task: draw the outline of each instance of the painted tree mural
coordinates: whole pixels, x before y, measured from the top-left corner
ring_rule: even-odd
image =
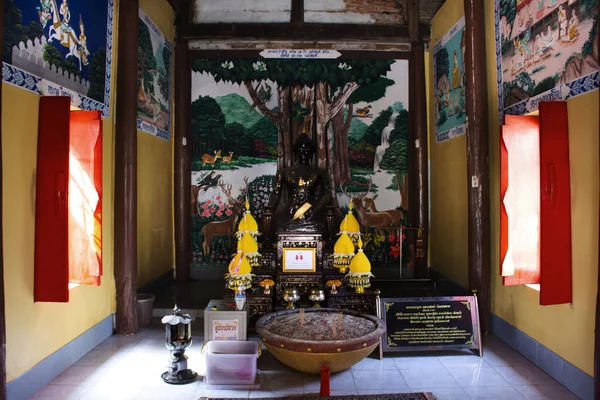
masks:
[[[351,179],[348,151],[348,134],[352,119],[354,103],[374,101],[384,96],[386,88],[395,82],[385,77],[394,60],[341,60],[237,59],[233,61],[222,59],[195,59],[192,66],[193,71],[212,74],[217,82],[222,81],[245,85],[253,101],[252,107],[274,122],[278,132],[277,149],[278,168],[290,166],[293,162],[292,145],[298,134],[303,130],[313,137],[317,145],[317,166],[329,169],[331,181],[336,183]],[[277,97],[277,108],[270,109],[265,105],[275,93]]]

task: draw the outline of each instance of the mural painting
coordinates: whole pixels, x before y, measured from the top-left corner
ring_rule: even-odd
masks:
[[[139,21],[138,38],[139,42],[138,61],[138,75],[137,86],[138,90],[137,105],[137,121],[138,129],[142,131],[164,139],[169,140],[170,124],[171,81],[172,75],[172,47],[170,43],[147,15],[139,8]]]
[[[465,134],[466,126],[466,101],[465,94],[466,86],[464,62],[465,44],[465,22],[463,16],[454,26],[434,47],[434,85],[436,142],[441,142]]]
[[[593,0],[496,0],[496,32],[500,118],[504,113],[513,114],[522,114],[537,110],[539,101],[548,100],[563,100],[598,88],[597,3]]]
[[[101,110],[105,119],[109,114],[110,87],[112,56],[113,0],[6,0],[4,20],[3,81],[44,95],[57,96],[71,96],[73,106],[86,110]]]
[[[197,59],[193,61],[191,121],[192,181],[192,245],[194,266],[226,265],[229,261],[233,247],[231,237],[244,206],[244,194],[247,190],[253,216],[259,220],[270,199],[276,170],[293,164],[291,146],[301,132],[306,132],[317,144],[316,165],[328,170],[336,193],[335,200],[344,213],[350,202],[341,189],[355,196],[363,193],[364,201],[355,207],[363,209],[356,218],[370,225],[363,215],[376,211],[394,210],[398,217],[398,227],[405,225],[408,209],[407,145],[408,125],[408,62],[403,60],[296,59],[263,58],[259,59]],[[398,229],[388,232],[371,229],[362,237],[366,244],[366,251],[374,265],[387,265],[399,268],[401,236]]]

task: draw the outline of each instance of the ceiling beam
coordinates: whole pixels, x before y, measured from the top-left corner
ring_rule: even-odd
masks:
[[[190,40],[199,39],[236,39],[240,40],[249,39],[274,40],[286,39],[292,41],[296,40],[305,41],[359,40],[364,40],[368,41],[379,40],[406,42],[410,41],[409,30],[406,25],[370,24],[303,23],[298,24],[294,23],[204,23],[202,24],[192,24],[180,26],[178,32],[182,37]],[[419,37],[424,41],[428,41],[430,36],[430,26],[421,23],[418,28]]]
[[[294,23],[304,23],[304,0],[291,0],[291,22]]]
[[[411,40],[414,41],[419,40],[419,5],[418,0],[407,0],[408,24],[408,33]]]

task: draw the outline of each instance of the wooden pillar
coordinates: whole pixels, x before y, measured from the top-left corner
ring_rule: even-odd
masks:
[[[139,331],[136,306],[137,272],[137,86],[138,11],[139,0],[120,0],[118,15],[118,56],[115,140],[115,177],[114,222],[114,259],[116,294],[116,330],[118,334],[134,334]]]
[[[422,237],[422,242],[415,244],[415,273],[417,278],[426,278],[428,274],[427,258],[429,217],[428,212],[428,148],[425,75],[424,52],[424,44],[420,41],[411,43],[411,55],[409,69],[412,96],[410,108],[412,126],[411,130],[413,140],[409,141],[409,150],[412,154],[413,174],[413,184],[411,188],[413,192],[410,203],[412,218],[412,227],[422,229],[415,237]]]
[[[468,256],[469,288],[477,293],[478,298],[481,329],[483,333],[489,332],[490,323],[490,272],[491,268],[490,251],[490,194],[488,157],[489,153],[487,89],[485,35],[485,29],[484,0],[464,0],[465,14],[465,28],[466,48],[465,53],[467,129],[466,133],[467,149],[468,207]]]
[[[3,213],[2,209],[3,199],[3,193],[2,189],[3,183],[2,175],[3,171],[2,142],[2,117],[1,113],[2,107],[2,86],[0,83],[0,399],[6,399],[7,395],[7,382],[6,359],[6,341],[5,296],[4,274],[3,251]],[[0,49],[4,49],[4,0],[0,0]]]
[[[416,237],[422,238],[422,242],[415,243],[415,274],[417,278],[426,278],[428,274],[428,259],[427,255],[428,243],[428,228],[429,224],[428,209],[428,154],[427,115],[424,46],[423,42],[419,36],[419,4],[417,0],[408,0],[407,4],[409,35],[411,39],[411,52],[409,64],[410,97],[409,102],[410,115],[409,146],[409,175],[412,179],[410,199],[409,203],[411,208],[409,212],[411,221],[411,227],[420,229]]]
[[[178,37],[175,48],[175,111],[174,160],[175,164],[174,179],[174,186],[175,190],[174,197],[175,205],[174,209],[175,225],[175,277],[177,281],[184,281],[189,280],[191,264],[191,211],[190,207],[191,191],[191,145],[190,128],[191,118],[190,114],[191,102],[191,66],[189,60],[188,40]]]

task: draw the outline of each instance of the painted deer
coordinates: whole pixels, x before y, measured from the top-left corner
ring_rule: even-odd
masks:
[[[364,199],[370,192],[372,184],[370,176],[367,191],[359,195],[355,196],[349,195],[344,188],[342,183],[340,183],[340,187],[343,193],[352,200],[355,208],[358,221],[364,228],[373,228],[378,234],[382,235],[384,231],[394,229],[394,218],[387,212],[368,212],[364,204]]]
[[[194,215],[198,215],[201,213],[199,208],[198,197],[199,192],[202,187],[202,186],[195,185],[191,185],[191,210],[192,216]]]
[[[218,185],[220,187],[227,198],[229,204],[232,208],[232,214],[228,219],[221,221],[215,221],[207,223],[202,229],[201,231],[204,238],[202,245],[203,252],[205,256],[208,256],[210,251],[210,244],[215,236],[227,236],[230,245],[236,227],[236,223],[244,207],[245,201],[245,197],[248,192],[248,176],[244,178],[246,184],[246,187],[238,197],[239,201],[232,197],[231,194],[232,185],[224,185],[221,180]]]
[[[216,155],[212,156],[208,154],[204,154],[201,158],[202,162],[202,166],[204,166],[208,163],[210,163],[213,167],[218,158],[222,158],[221,151],[222,150],[216,150],[214,151],[215,154]]]
[[[234,152],[229,152],[229,156],[223,156],[222,158],[222,162],[224,163],[228,163],[228,164],[230,163]]]
[[[400,226],[404,217],[402,211],[394,209],[383,211],[390,214],[393,220],[393,224],[396,228]],[[375,201],[378,196],[376,193],[372,198],[364,197],[364,207],[371,212],[375,213],[379,212],[376,207]]]

